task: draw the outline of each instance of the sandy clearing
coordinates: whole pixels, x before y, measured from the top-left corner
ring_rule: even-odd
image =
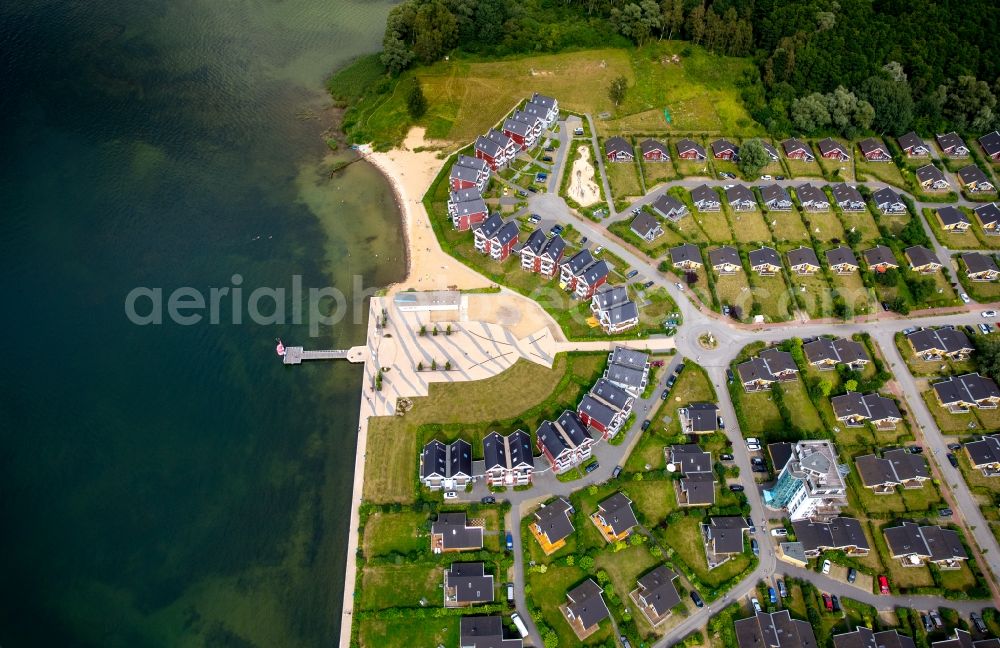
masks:
[[[590,145],[581,145],[576,149],[580,155],[574,162],[571,170],[570,183],[568,190],[568,196],[585,208],[600,201],[600,190],[595,181],[594,167],[590,161]]]

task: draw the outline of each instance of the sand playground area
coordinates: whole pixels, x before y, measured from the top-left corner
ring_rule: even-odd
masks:
[[[568,190],[569,197],[583,207],[593,205],[601,200],[600,190],[595,180],[594,167],[590,160],[590,145],[580,145],[577,149],[579,156],[574,162],[571,170],[570,183]]]

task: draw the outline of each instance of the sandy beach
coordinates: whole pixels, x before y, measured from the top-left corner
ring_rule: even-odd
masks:
[[[434,150],[417,150],[426,146],[423,128],[415,128],[410,131],[401,149],[366,154],[365,158],[379,169],[392,185],[402,212],[407,251],[407,277],[402,281],[388,288],[389,294],[411,288],[420,290],[467,289],[487,287],[491,285],[488,280],[443,252],[430,224],[429,216],[421,201],[425,193],[444,163]]]

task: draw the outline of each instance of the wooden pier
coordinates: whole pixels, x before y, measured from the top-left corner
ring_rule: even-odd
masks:
[[[283,364],[288,365],[298,365],[304,361],[317,360],[347,360],[353,363],[364,363],[367,357],[367,348],[363,346],[354,347],[344,350],[306,350],[300,346],[284,347]]]

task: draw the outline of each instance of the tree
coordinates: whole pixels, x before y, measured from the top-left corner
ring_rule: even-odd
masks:
[[[705,23],[706,17],[706,10],[704,4],[700,3],[694,7],[688,15],[687,26],[688,35],[691,41],[696,44],[700,44],[704,37],[706,27]]]
[[[458,30],[456,19],[440,0],[433,0],[421,5],[417,11],[413,23],[414,40],[412,49],[417,58],[424,64],[428,64],[438,60],[456,43]]]
[[[508,11],[506,3],[501,0],[479,0],[475,3],[475,11],[474,24],[477,36],[481,42],[490,43],[500,41],[504,35],[504,26],[508,18]]]
[[[801,132],[810,133],[830,125],[831,119],[826,98],[819,93],[814,93],[793,101],[791,115],[794,124]]]
[[[413,119],[418,119],[426,113],[427,107],[427,102],[422,90],[422,88],[418,80],[414,79],[414,82],[408,92],[406,100],[408,113]]]
[[[894,80],[888,71],[879,75],[868,78],[862,85],[860,91],[861,96],[873,107],[874,113],[873,128],[880,133],[887,133],[897,136],[909,130],[913,119],[914,103],[909,85],[905,80],[905,74],[902,81]]]
[[[826,96],[827,106],[831,123],[839,132],[850,138],[854,136],[858,130],[864,130],[870,127],[874,114],[872,106],[863,100],[859,100],[855,94],[849,91],[843,86],[838,86],[833,92]]]
[[[627,79],[623,76],[619,76],[611,81],[608,90],[608,95],[612,102],[617,106],[624,100],[628,89],[628,84]]]
[[[966,130],[985,131],[992,127],[996,119],[995,110],[997,101],[989,85],[984,81],[978,81],[974,76],[960,76],[957,80],[948,86],[946,98],[943,108],[943,116],[950,120],[958,131]]]
[[[648,41],[653,32],[660,29],[662,22],[660,6],[653,0],[642,0],[641,4],[629,3],[620,9],[616,7],[611,10],[610,19],[612,23],[621,34],[634,40],[637,44],[641,45]]]
[[[982,336],[980,335],[973,338],[973,343],[976,350],[976,354],[979,370],[984,374],[996,381],[1000,380],[1000,338],[993,336]]]
[[[852,379],[845,382],[844,385],[846,391],[856,391],[858,387],[858,381]]]
[[[558,648],[559,644],[559,639],[557,634],[552,630],[550,630],[545,633],[543,640],[545,648]]]
[[[579,566],[583,571],[588,572],[592,571],[594,564],[594,558],[588,555],[584,555],[581,559],[580,557]]]
[[[738,165],[741,172],[745,178],[753,179],[757,177],[762,169],[770,163],[770,155],[764,147],[762,141],[758,138],[754,138],[745,142],[740,149]]]

